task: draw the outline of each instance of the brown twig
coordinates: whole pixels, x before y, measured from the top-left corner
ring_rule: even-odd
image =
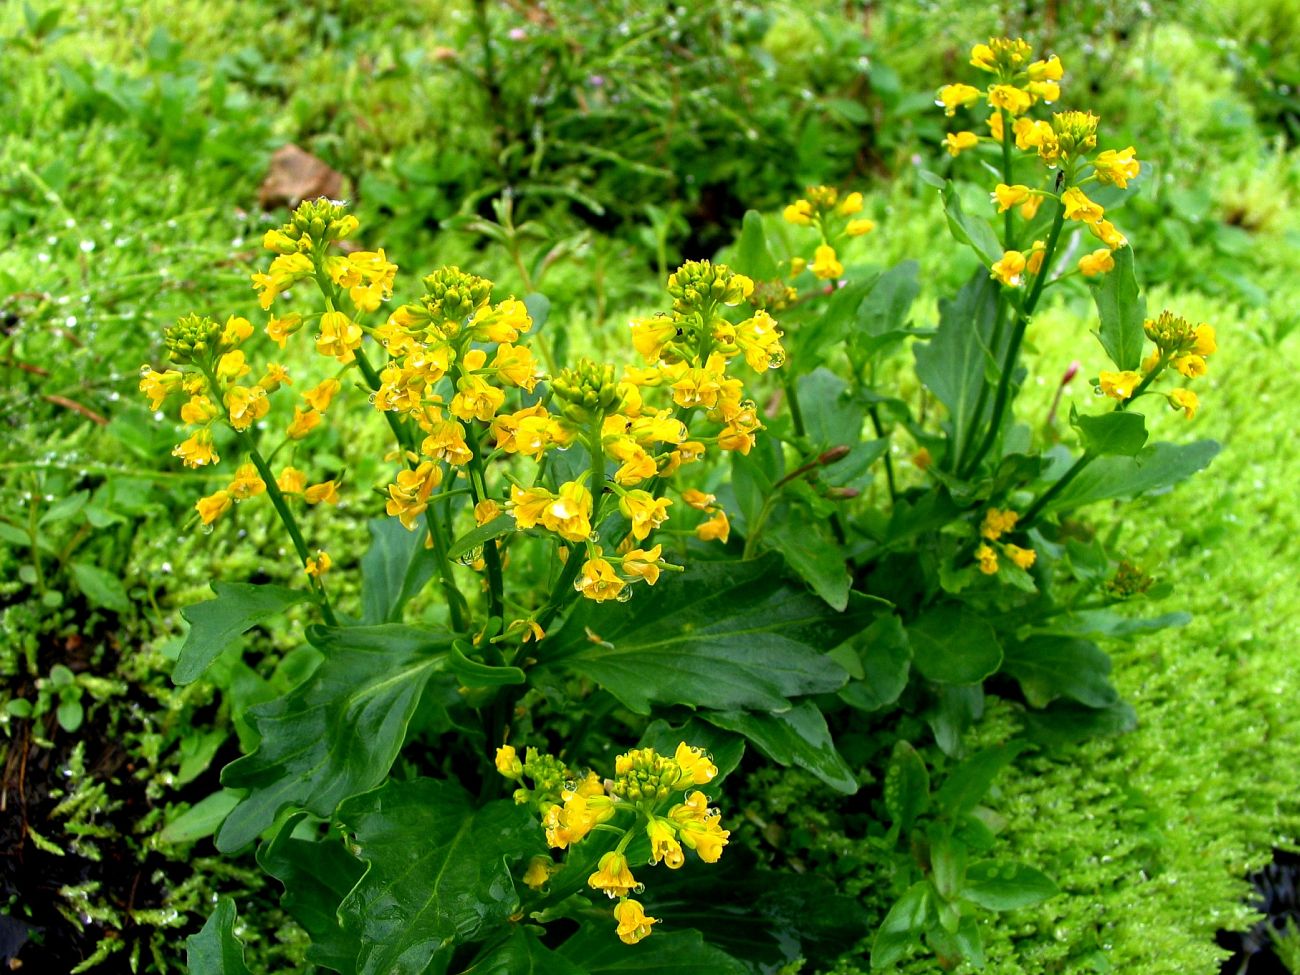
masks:
[[[47,401],[72,410],[79,413],[98,425],[105,426],[109,423],[108,419],[91,409],[66,397],[55,394],[47,394],[42,397]]]

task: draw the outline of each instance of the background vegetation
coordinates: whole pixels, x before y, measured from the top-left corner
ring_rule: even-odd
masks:
[[[1296,841],[1298,811],[1290,774],[1300,756],[1293,647],[1300,634],[1294,400],[1300,285],[1300,97],[1300,8],[1294,0],[1204,0],[1200,5],[1039,2],[980,10],[962,4],[612,3],[413,3],[377,12],[370,3],[111,2],[7,4],[0,16],[0,368],[0,675],[0,849],[0,954],[18,953],[34,971],[179,971],[184,936],[200,928],[215,893],[232,894],[262,932],[276,930],[278,895],[249,864],[216,859],[207,836],[222,813],[215,774],[250,733],[243,712],[291,686],[304,664],[290,630],[253,637],[206,681],[178,690],[167,677],[182,634],[179,608],[204,597],[210,577],[264,581],[290,575],[263,515],[228,520],[209,538],[187,523],[205,475],[154,470],[174,439],[135,394],[136,372],[168,322],[193,309],[221,316],[247,303],[257,240],[282,215],[262,213],[258,192],[274,150],[292,141],[340,171],[373,245],[399,251],[413,269],[460,261],[514,289],[545,290],[573,341],[601,345],[647,304],[663,270],[731,243],[746,208],[772,212],[810,182],[853,184],[880,225],[861,256],[881,265],[920,256],[923,308],[970,272],[926,256],[944,217],[920,170],[964,175],[940,148],[944,125],[932,99],[976,37],[1018,31],[1065,60],[1069,94],[1100,113],[1119,146],[1131,141],[1158,174],[1125,212],[1141,275],[1189,316],[1217,323],[1222,349],[1198,427],[1226,445],[1210,476],[1145,505],[1129,558],[1177,588],[1169,606],[1194,614],[1188,626],[1114,649],[1116,682],[1139,716],[1135,731],[1017,760],[991,799],[1020,858],[1044,865],[1068,894],[986,932],[993,971],[1214,971],[1228,952],[1215,935],[1254,923],[1246,876]],[[765,770],[746,786],[747,846],[825,872],[883,912],[896,896],[852,815],[809,812],[803,775]],[[1083,298],[1059,298],[1034,335],[1046,375],[1067,369],[1093,318]],[[276,939],[250,945],[253,970],[298,970],[300,936],[286,919]],[[975,731],[981,743],[1012,735],[1016,716],[995,711]],[[368,443],[335,446],[364,479]],[[338,537],[329,549],[358,558],[364,540]],[[852,950],[834,968],[846,975],[866,963]]]

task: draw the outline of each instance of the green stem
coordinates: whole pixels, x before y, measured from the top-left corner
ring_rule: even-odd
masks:
[[[895,474],[888,443],[883,456],[886,475],[888,491],[891,503],[896,502],[897,496]],[[878,407],[873,405],[869,409],[869,416],[872,422],[877,438],[882,438],[886,437],[879,415]]]
[[[501,619],[504,626],[504,605],[503,601],[504,585],[502,566],[499,547],[496,539],[489,539],[483,547],[483,556],[489,583],[489,616]],[[472,497],[476,505],[487,498],[486,480],[477,435],[471,424],[466,424],[466,440],[472,454],[469,466]],[[488,648],[496,648],[489,640]]]
[[[447,557],[448,546],[446,538],[430,504],[425,511],[425,521],[433,547],[440,581],[447,601],[452,629],[459,632],[466,631],[468,616],[468,606],[455,581],[450,561]],[[394,412],[385,410],[383,414],[400,447],[408,454],[415,452],[414,439],[410,430]],[[354,351],[356,364],[373,392],[380,388],[380,378],[362,349],[358,348]],[[408,467],[417,466],[407,457]]]
[[[1019,311],[1002,367],[989,425],[979,447],[965,466],[962,475],[971,476],[995,443],[1008,402],[1012,377],[1018,358],[1020,349],[1029,321],[1041,294],[1049,273],[1064,221],[1064,206],[1058,202],[1058,208],[1052,224],[1044,254],[1044,258],[1029,295]]]
[[[1000,109],[1003,133],[1002,146],[1002,154],[1004,182],[1008,185],[1012,185],[1013,172],[1012,153],[1012,127],[1009,113],[1004,109]],[[1005,214],[1004,250],[1014,250],[1013,239],[1013,208],[1008,207]]]
[[[803,439],[806,435],[806,428],[794,378],[788,371],[782,371],[780,378],[789,408],[794,429],[797,436]]]

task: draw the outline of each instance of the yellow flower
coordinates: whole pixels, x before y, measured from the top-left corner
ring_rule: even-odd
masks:
[[[464,465],[472,459],[473,454],[464,440],[464,427],[456,420],[439,420],[429,422],[425,429],[429,432],[421,444],[421,452],[432,459],[445,461],[454,466]]]
[[[335,478],[310,486],[305,489],[305,499],[308,504],[326,503],[332,505],[337,505],[340,499]]]
[[[710,812],[707,805],[707,797],[697,791],[688,795],[685,802],[674,807],[668,815],[678,823],[680,841],[686,847],[694,850],[705,863],[714,863],[719,860],[723,849],[729,840],[730,832],[721,828],[719,815],[715,812]]]
[[[991,541],[995,541],[1003,534],[1013,530],[1018,520],[1019,516],[1017,512],[1010,510],[1005,510],[991,507],[987,510],[981,526],[981,535]]]
[[[221,356],[217,363],[216,374],[219,379],[229,381],[242,377],[251,371],[242,350],[233,350]]]
[[[219,342],[221,347],[230,348],[239,344],[253,334],[253,325],[245,318],[230,315],[225,324]]]
[[[139,390],[151,399],[151,410],[159,410],[167,397],[180,388],[183,378],[183,374],[176,370],[168,370],[161,373],[145,366],[139,385]]]
[[[181,407],[180,414],[181,420],[188,424],[200,425],[205,424],[219,415],[219,410],[206,395],[194,395]]]
[[[195,506],[204,525],[210,525],[230,508],[232,504],[232,498],[227,490],[219,490],[211,495],[199,499]]]
[[[935,103],[945,109],[945,114],[950,117],[954,115],[957,108],[970,106],[978,100],[981,94],[980,90],[972,86],[958,83],[946,85],[940,89]]]
[[[671,821],[652,815],[646,828],[646,833],[651,845],[651,862],[657,864],[662,861],[671,869],[678,869],[684,863],[684,856],[680,845],[676,838]]]
[[[592,498],[590,492],[581,482],[571,481],[561,485],[557,496],[546,505],[541,517],[542,524],[547,529],[570,541],[579,542],[586,541],[591,533],[590,517],[592,512]]]
[[[1081,273],[1087,277],[1095,277],[1112,271],[1115,265],[1112,253],[1108,248],[1101,248],[1079,258],[1078,267]]]
[[[632,321],[632,340],[634,348],[648,362],[653,363],[658,362],[666,345],[677,336],[680,330],[678,324],[669,316],[660,314],[655,316]]]
[[[808,226],[812,223],[813,213],[812,205],[808,200],[800,199],[786,206],[783,211],[783,217],[786,221],[799,226]]]
[[[990,135],[993,140],[999,143],[1003,141],[1005,133],[1001,111],[994,111],[986,120],[988,126],[990,130]]]
[[[1101,220],[1104,214],[1103,208],[1089,199],[1079,187],[1071,187],[1062,194],[1061,200],[1066,218],[1078,220],[1082,222],[1091,224]]]
[[[306,487],[306,475],[301,471],[291,466],[286,466],[282,471],[277,479],[277,486],[283,494],[303,494]]]
[[[958,156],[961,152],[974,148],[979,143],[979,138],[974,132],[966,131],[946,134],[944,142],[947,152],[954,157]]]
[[[729,537],[729,522],[725,511],[719,508],[711,518],[699,524],[695,530],[696,536],[703,541],[718,540],[725,544]]]
[[[314,267],[309,255],[298,253],[280,255],[272,261],[268,273],[253,273],[251,277],[254,289],[259,291],[259,301],[262,308],[268,310],[275,298],[292,284],[309,274],[313,273]]]
[[[717,500],[715,495],[706,493],[694,488],[690,488],[682,492],[682,498],[688,505],[702,511],[711,511],[713,503]]]
[[[173,449],[172,455],[180,458],[185,466],[195,468],[218,463],[220,459],[214,448],[210,431],[205,429],[197,432]]]
[[[1027,263],[1025,255],[1018,251],[1011,250],[1004,253],[1003,257],[993,264],[990,275],[1006,286],[1017,287],[1023,283],[1023,274]]]
[[[622,570],[631,577],[644,579],[648,585],[655,585],[661,573],[660,567],[662,546],[656,545],[649,550],[633,549],[627,552],[623,557]]]
[[[1188,420],[1193,420],[1199,407],[1199,398],[1192,390],[1178,388],[1171,391],[1169,395],[1169,401],[1172,408],[1182,410]]]
[[[1026,258],[1026,264],[1025,269],[1028,273],[1037,275],[1040,271],[1045,257],[1045,243],[1041,240],[1035,240]]]
[[[626,584],[617,574],[609,562],[602,558],[596,557],[586,561],[579,576],[574,583],[574,589],[584,597],[597,601],[605,601],[618,598]]]
[[[807,267],[807,261],[804,257],[795,256],[790,258],[790,273],[792,277],[802,274]]]
[[[240,431],[247,430],[253,422],[267,416],[270,406],[265,388],[260,386],[246,387],[236,385],[231,387],[224,396],[231,426]]]
[[[1089,231],[1112,250],[1127,246],[1127,240],[1123,234],[1118,231],[1110,221],[1103,219],[1087,224]]]
[[[1015,116],[1021,115],[1031,107],[1033,100],[1031,95],[1026,91],[1012,85],[1000,84],[990,86],[988,93],[988,103],[991,107],[1002,109]]]
[[[298,440],[307,436],[321,422],[321,414],[313,410],[304,412],[295,405],[293,419],[285,432],[289,439]]]
[[[475,315],[472,322],[473,337],[478,340],[493,343],[513,343],[518,341],[520,335],[531,329],[533,323],[526,306],[523,302],[512,297],[502,301],[489,311]]]
[[[522,773],[523,767],[517,755],[517,750],[513,746],[503,745],[496,750],[494,758],[495,767],[500,774],[511,779],[517,779]]]
[[[666,498],[657,498],[643,490],[633,490],[627,492],[620,501],[620,511],[631,520],[631,533],[637,541],[644,540],[652,532],[668,520],[666,509],[673,502]]]
[[[982,544],[976,549],[975,556],[979,564],[979,569],[983,574],[992,575],[998,571],[998,564],[997,555],[993,548],[986,544]]]
[[[588,884],[592,889],[604,891],[609,898],[623,897],[634,890],[638,885],[629,868],[626,856],[620,852],[611,851],[602,855],[598,863],[598,869],[588,877]]]
[[[236,469],[235,475],[228,487],[229,494],[236,500],[244,500],[262,494],[266,489],[266,484],[260,476],[254,464],[246,463]]]
[[[864,200],[862,193],[854,191],[848,194],[840,201],[836,208],[836,214],[843,216],[851,216],[863,210]]]
[[[334,357],[343,364],[348,364],[355,360],[354,350],[360,347],[363,333],[361,328],[344,313],[336,311],[328,311],[321,316],[320,331],[316,339],[316,348],[321,354]]]
[[[277,363],[268,363],[264,376],[258,381],[258,385],[268,393],[273,393],[283,385],[293,385],[293,380],[283,366]]]
[[[1202,356],[1194,354],[1187,354],[1176,357],[1172,364],[1177,371],[1187,378],[1195,379],[1205,375],[1207,371],[1207,366],[1205,360]]]
[[[819,279],[834,279],[840,277],[844,271],[843,265],[838,261],[834,248],[826,244],[818,246],[814,253],[814,260],[810,266],[813,273]]]
[[[492,368],[496,371],[498,379],[502,382],[532,392],[539,380],[537,364],[530,349],[524,346],[516,346],[508,343],[504,343],[499,346],[492,363]]]
[[[1031,81],[1060,81],[1063,76],[1063,66],[1057,55],[1052,55],[1046,60],[1035,61],[1028,65],[1026,70]]]
[[[1042,194],[1036,193],[1028,196],[1024,202],[1020,204],[1018,211],[1022,218],[1028,221],[1033,220],[1046,197]]]
[[[872,232],[876,226],[875,221],[865,218],[850,220],[845,228],[845,233],[851,237],[856,237],[865,235]]]
[[[1032,192],[1028,186],[1018,184],[1014,185],[1009,185],[999,182],[991,195],[992,201],[997,205],[999,214],[1005,212],[1012,207],[1025,202],[1030,196]]]
[[[1099,376],[1099,382],[1103,393],[1107,396],[1122,402],[1131,398],[1135,389],[1143,381],[1140,373],[1130,370],[1120,372],[1112,371],[1100,371]]]
[[[1127,187],[1128,180],[1138,177],[1140,170],[1140,162],[1136,159],[1134,147],[1130,146],[1122,150],[1106,150],[1098,154],[1093,164],[1099,182],[1113,184],[1122,189]]]
[[[691,746],[682,741],[677,747],[673,758],[681,769],[684,776],[696,785],[703,785],[710,781],[717,775],[718,769],[708,756],[699,748]]]
[[[1195,339],[1191,352],[1201,356],[1208,356],[1217,352],[1217,341],[1214,327],[1205,323],[1200,323],[1193,331]]]
[[[1056,140],[1055,133],[1050,123],[1044,121],[1025,118],[1019,118],[1013,124],[1012,130],[1014,135],[1016,147],[1021,150],[1036,149],[1042,150],[1055,144]]]
[[[266,328],[266,333],[282,350],[286,347],[287,339],[302,327],[302,316],[296,313],[292,313],[281,317],[271,316]]]
[[[641,904],[635,900],[627,899],[619,902],[614,909],[614,915],[617,922],[617,935],[622,942],[630,945],[638,943],[650,934],[652,925],[658,923],[660,919],[645,915]]]
[[[512,486],[509,504],[509,512],[515,519],[519,529],[526,530],[534,527],[541,522],[544,513],[556,496],[542,487],[523,489],[517,486]]]
[[[340,380],[333,378],[326,378],[311,389],[302,393],[303,398],[311,408],[321,413],[327,412],[333,398],[341,388]]]
[[[474,508],[474,517],[477,525],[481,527],[492,521],[501,515],[502,511],[500,506],[495,500],[489,499],[485,499],[476,504]]]
[[[440,467],[432,461],[423,461],[414,469],[399,471],[394,483],[388,486],[389,499],[385,506],[387,514],[398,518],[406,529],[413,530],[416,519],[426,510],[431,492],[442,482],[442,472]]]
[[[306,564],[304,570],[309,576],[318,577],[327,572],[332,567],[332,559],[328,553],[323,550],[318,550],[315,556],[308,559]]]
[[[549,856],[537,855],[530,858],[528,866],[522,878],[523,883],[533,890],[539,890],[547,884],[550,878],[560,867]]]
[[[1009,543],[1004,546],[1004,552],[1013,563],[1022,569],[1028,570],[1036,561],[1036,552],[1031,549],[1026,549]]]

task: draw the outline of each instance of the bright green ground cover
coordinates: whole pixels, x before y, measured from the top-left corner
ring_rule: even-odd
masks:
[[[1296,153],[1275,155],[1250,118],[1253,108],[1203,26],[1144,28],[1121,60],[1141,83],[1177,94],[1178,125],[1160,131],[1124,91],[1102,91],[1148,154],[1172,159],[1159,197],[1134,208],[1132,235],[1142,270],[1191,278],[1164,302],[1187,316],[1217,323],[1221,346],[1192,432],[1225,443],[1216,464],[1180,491],[1144,503],[1130,558],[1178,587],[1166,608],[1193,612],[1190,625],[1114,649],[1117,683],[1140,717],[1137,731],[1021,762],[1001,779],[995,808],[1007,818],[1006,839],[1018,858],[1044,867],[1069,894],[988,933],[993,971],[1214,972],[1214,931],[1248,923],[1243,876],[1300,831],[1293,770],[1300,766],[1295,645],[1300,637],[1300,495],[1293,390],[1300,343],[1293,333],[1299,289]],[[416,219],[387,217],[377,201],[447,216],[457,205],[402,153],[435,128],[471,161],[489,140],[484,128],[453,124],[447,76],[435,76],[434,42],[463,34],[467,7],[433,3],[366,21],[349,8],[278,18],[271,4],[208,3],[71,5],[58,23],[76,32],[42,39],[13,4],[0,13],[0,35],[28,37],[28,49],[8,43],[1,66],[0,228],[9,242],[0,257],[0,343],[3,499],[21,525],[35,496],[70,490],[79,471],[152,467],[158,442],[133,395],[133,374],[164,322],[197,306],[217,312],[247,301],[246,268],[263,225],[250,212],[269,153],[286,138],[303,141],[371,188],[362,213],[406,249],[412,269],[453,258],[510,281],[510,260]],[[131,937],[174,961],[179,931],[198,928],[210,889],[237,893],[245,916],[271,911],[274,898],[246,872],[150,835],[201,795],[175,788],[215,759],[193,748],[194,728],[218,749],[242,708],[288,679],[268,664],[233,669],[221,688],[170,689],[163,656],[179,605],[198,599],[210,574],[248,577],[265,565],[265,525],[247,525],[253,546],[227,531],[211,539],[176,532],[203,480],[143,477],[137,504],[121,502],[126,519],[75,539],[84,559],[127,576],[128,611],[87,621],[34,598],[18,547],[0,556],[5,679],[26,673],[28,646],[43,676],[54,662],[51,636],[116,626],[127,651],[95,657],[117,684],[96,689],[95,722],[120,731],[136,759],[149,810],[131,839],[83,837],[84,846],[126,846],[137,860],[189,880],[171,896],[177,915],[141,915]],[[575,323],[613,329],[644,296],[657,224],[619,238],[593,237],[577,259],[560,264],[545,285]],[[936,200],[902,167],[873,194],[882,228],[861,257],[884,263],[925,252],[939,225]],[[1046,314],[1033,337],[1050,376],[1078,357],[1097,367],[1081,301]],[[899,54],[903,83],[928,88],[925,58]],[[852,883],[886,905],[887,880],[865,867]],[[111,421],[107,429],[34,394],[62,396]],[[1018,719],[1008,711],[989,716],[979,735],[1008,735]],[[944,36],[958,45],[987,24],[945,20]],[[358,71],[361,56],[376,52],[381,65],[407,65],[375,78]],[[925,131],[924,97],[912,116],[898,113],[898,131]],[[800,85],[805,67],[792,58],[770,83]],[[966,272],[923,256],[925,273],[955,281]],[[69,469],[63,481],[34,471],[46,459]],[[49,587],[80,607],[69,575]],[[920,24],[949,16],[943,8],[898,19]],[[79,790],[95,805],[94,775],[76,775]],[[1250,14],[1223,3],[1206,9],[1223,18]],[[61,820],[47,827],[54,843],[70,842]],[[65,898],[94,908],[96,891]],[[755,195],[779,199],[779,180]],[[220,65],[226,87],[213,86],[212,65]],[[263,960],[285,952],[252,945]],[[1171,413],[1164,431],[1187,426]],[[0,908],[22,917],[20,901]]]

